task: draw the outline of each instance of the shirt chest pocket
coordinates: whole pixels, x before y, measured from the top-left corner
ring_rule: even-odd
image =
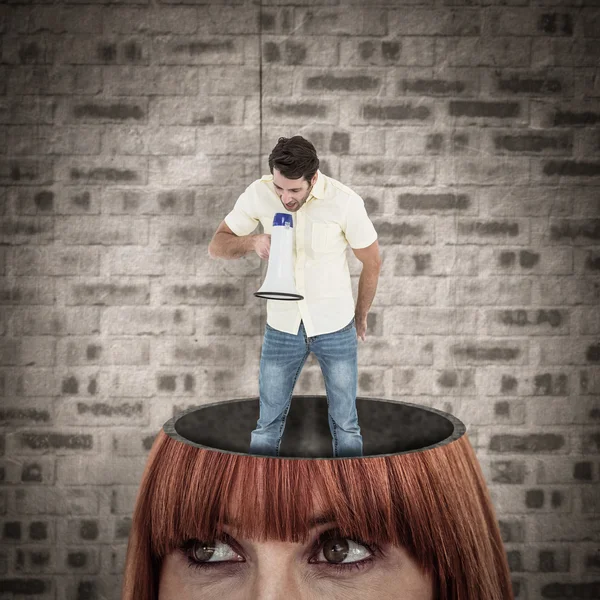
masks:
[[[311,243],[313,251],[319,253],[324,253],[336,251],[339,248],[342,241],[342,232],[340,226],[334,223],[328,223],[316,222],[312,224],[312,236]]]

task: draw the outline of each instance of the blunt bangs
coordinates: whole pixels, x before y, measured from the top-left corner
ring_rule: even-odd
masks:
[[[309,539],[311,517],[326,515],[344,536],[357,537],[368,544],[404,546],[424,572],[432,575],[439,588],[437,600],[505,600],[512,597],[506,559],[494,512],[477,460],[466,435],[446,446],[392,456],[351,458],[336,460],[294,459],[250,456],[202,449],[174,440],[161,430],[154,443],[143,478],[134,515],[127,564],[134,572],[133,560],[144,560],[151,565],[156,587],[157,567],[164,557],[190,539],[209,541],[217,539],[226,524],[232,528],[232,535],[260,541],[272,540],[304,543]],[[146,559],[132,556],[137,552],[142,554],[146,548]]]

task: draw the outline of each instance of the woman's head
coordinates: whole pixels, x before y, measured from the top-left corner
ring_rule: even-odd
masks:
[[[430,450],[388,456],[332,460],[268,458],[208,450],[181,443],[160,432],[152,448],[134,512],[124,580],[124,600],[158,600],[164,600],[276,598],[273,585],[284,586],[282,597],[303,599],[316,598],[424,600],[505,600],[512,597],[506,559],[494,514],[475,455],[466,437]]]

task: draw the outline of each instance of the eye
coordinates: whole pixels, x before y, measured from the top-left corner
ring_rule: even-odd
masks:
[[[374,554],[368,546],[352,539],[343,537],[341,534],[325,532],[320,539],[320,549],[313,562],[317,562],[335,564],[343,564],[360,562],[365,560],[371,558]]]
[[[198,565],[209,563],[228,562],[240,562],[244,560],[236,551],[234,551],[230,544],[222,540],[216,540],[208,542],[197,540],[191,540],[184,545],[184,551],[190,561]]]

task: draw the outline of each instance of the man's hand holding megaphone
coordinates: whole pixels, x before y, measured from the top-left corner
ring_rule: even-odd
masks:
[[[253,243],[254,241],[254,249],[257,254],[260,258],[264,260],[268,260],[269,258],[271,242],[271,235],[267,234],[259,234],[254,236]]]

